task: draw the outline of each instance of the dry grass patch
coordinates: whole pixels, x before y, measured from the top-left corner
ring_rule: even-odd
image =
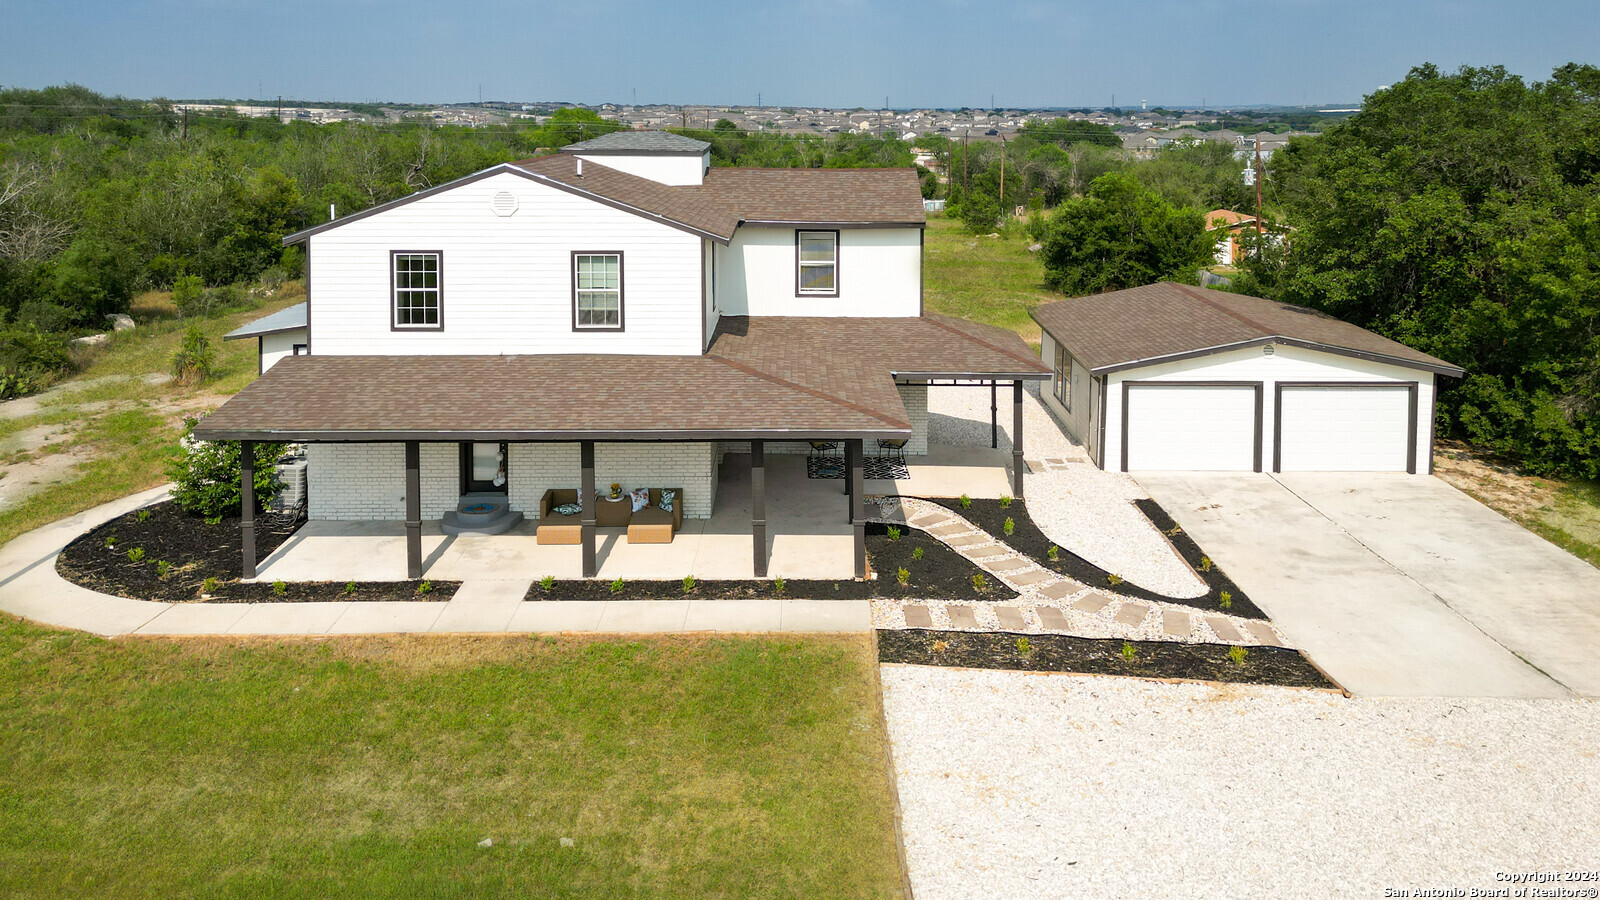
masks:
[[[898,882],[882,733],[876,721],[869,637],[665,637],[657,639],[498,637],[365,637],[311,640],[102,640],[6,620],[1,628],[0,824],[9,838],[0,852],[0,894],[28,896],[523,896],[868,897],[892,895]]]
[[[1440,441],[1435,456],[1435,473],[1438,477],[1553,543],[1596,566],[1600,566],[1600,483],[1526,475],[1478,454],[1460,442]]]

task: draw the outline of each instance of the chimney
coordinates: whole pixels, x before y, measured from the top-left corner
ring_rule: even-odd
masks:
[[[583,157],[577,157],[576,162],[576,177],[583,177]]]

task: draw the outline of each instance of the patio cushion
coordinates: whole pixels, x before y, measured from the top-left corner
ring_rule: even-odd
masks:
[[[572,516],[580,514],[582,510],[581,506],[576,503],[565,503],[554,508],[553,512],[558,515],[567,516]]]
[[[648,506],[650,501],[649,490],[646,488],[639,488],[629,492],[633,513],[637,513]]]

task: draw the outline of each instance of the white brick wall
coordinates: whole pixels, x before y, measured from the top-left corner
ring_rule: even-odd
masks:
[[[404,453],[402,444],[311,444],[308,448],[309,513],[312,518],[339,520],[404,520]],[[629,489],[637,487],[681,487],[685,493],[685,517],[708,518],[714,506],[717,459],[713,442],[690,443],[601,443],[596,445],[596,485],[603,491],[614,481]],[[539,499],[548,488],[577,488],[581,476],[578,444],[510,444],[508,499],[513,509],[535,515]],[[420,449],[423,519],[436,520],[454,508],[459,498],[459,451],[456,443],[423,443]]]
[[[905,449],[907,455],[926,455],[928,451],[928,386],[924,383],[897,385],[902,402],[908,413],[912,426],[912,434]]]

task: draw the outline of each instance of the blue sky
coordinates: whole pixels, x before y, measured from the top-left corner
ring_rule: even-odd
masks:
[[[753,104],[759,92],[767,105],[897,106],[1003,106],[1089,105],[1160,105],[1352,102],[1425,60],[1443,66],[1500,64],[1535,81],[1568,61],[1600,63],[1600,11],[1592,0],[1104,0],[1093,2],[1022,0],[816,0],[654,3],[641,0],[566,0],[560,3],[386,0],[0,0],[0,84],[38,87],[72,80],[104,92],[140,97],[254,97],[445,102],[484,99]]]

